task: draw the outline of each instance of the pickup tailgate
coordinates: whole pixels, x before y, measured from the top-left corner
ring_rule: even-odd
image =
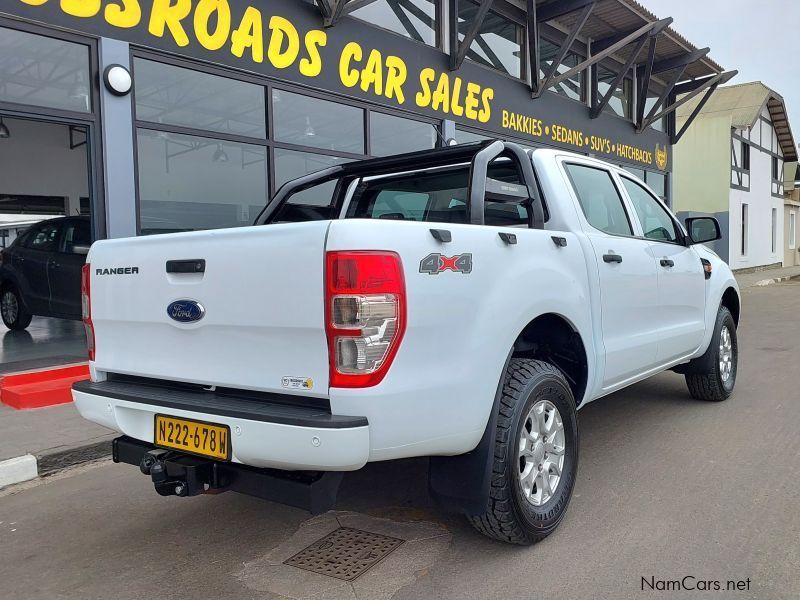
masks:
[[[92,247],[88,260],[91,266],[91,311],[96,341],[95,370],[216,386],[320,396],[328,395],[328,358],[324,322],[324,248],[329,221],[319,221],[100,241]],[[173,302],[188,301],[202,305],[202,319],[186,322],[174,320],[167,312]],[[168,272],[167,261],[205,261],[204,272]],[[197,309],[176,316],[197,317]]]

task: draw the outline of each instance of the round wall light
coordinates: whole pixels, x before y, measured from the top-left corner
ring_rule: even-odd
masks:
[[[132,79],[130,71],[122,65],[117,64],[113,64],[106,67],[103,73],[103,78],[105,86],[111,93],[117,96],[125,96],[131,91],[132,85]]]

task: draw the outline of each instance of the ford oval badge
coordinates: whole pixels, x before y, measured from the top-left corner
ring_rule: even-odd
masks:
[[[205,311],[204,307],[200,303],[193,300],[184,299],[175,301],[168,305],[167,310],[168,316],[175,321],[183,323],[188,323],[198,321],[203,318]]]

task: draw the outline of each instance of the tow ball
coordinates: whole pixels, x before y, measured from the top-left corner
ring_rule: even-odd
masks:
[[[151,477],[156,491],[159,495],[187,497],[210,492],[219,492],[224,491],[213,462],[199,458],[180,454],[164,449],[154,449],[143,454],[139,466],[142,473]]]

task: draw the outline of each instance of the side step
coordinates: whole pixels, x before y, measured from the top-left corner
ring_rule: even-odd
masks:
[[[0,377],[0,402],[18,410],[24,410],[68,403],[72,401],[71,388],[73,383],[84,380],[89,378],[88,364],[78,364],[41,370],[8,374]]]
[[[255,468],[240,464],[215,461],[170,450],[162,449],[126,436],[113,439],[112,448],[113,462],[138,466],[143,473],[151,476],[157,492],[161,495],[192,496],[202,494],[216,494],[229,490],[306,510],[316,515],[330,510],[335,504],[339,486],[343,476],[342,472],[297,472]]]

